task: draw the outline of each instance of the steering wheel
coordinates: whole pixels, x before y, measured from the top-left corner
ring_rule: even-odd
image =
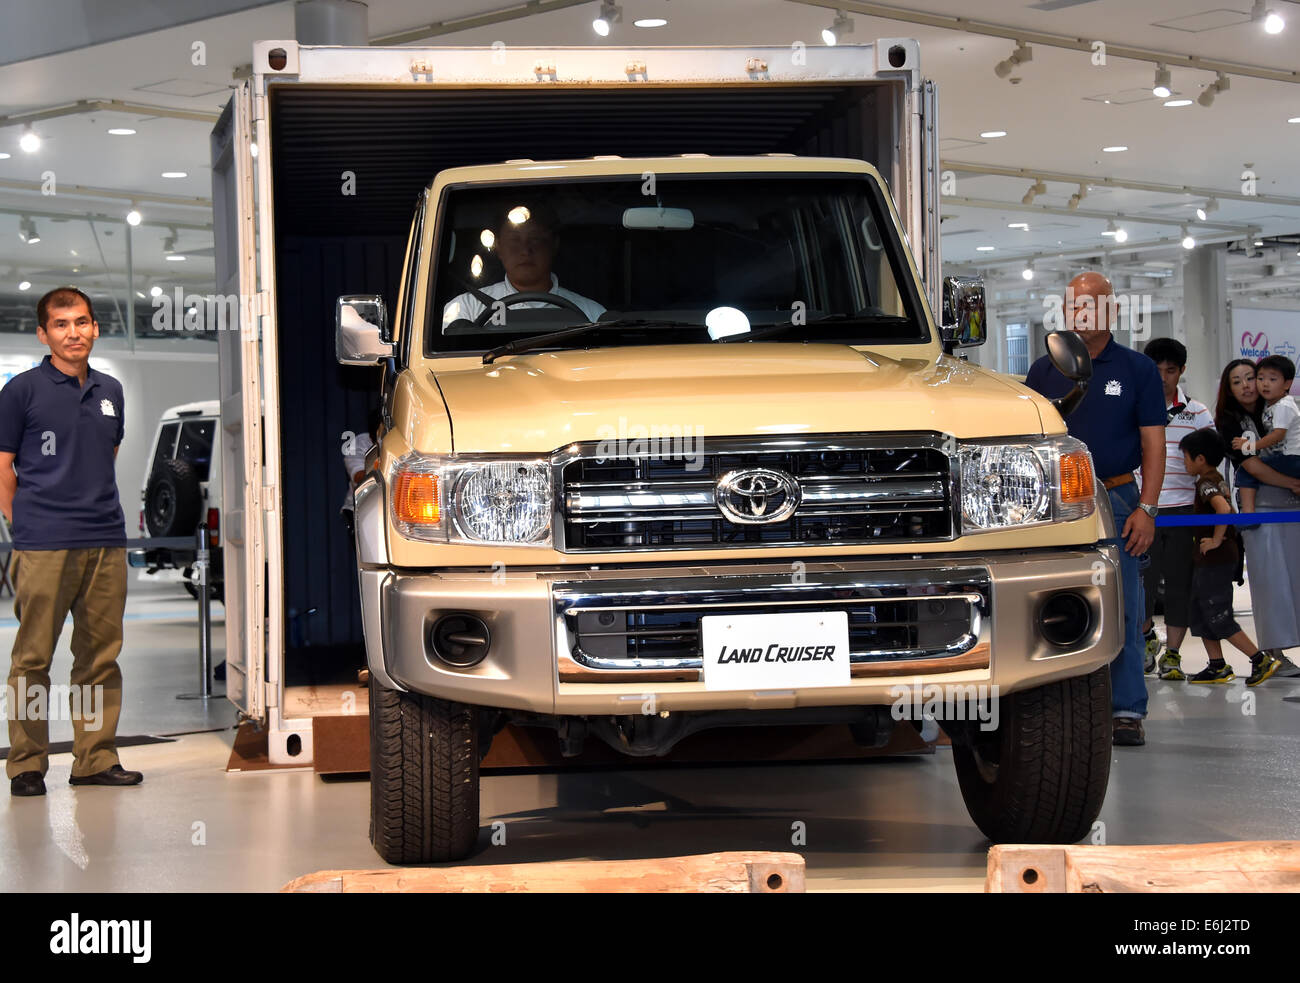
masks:
[[[543,301],[555,306],[565,308],[580,315],[584,319],[584,323],[590,319],[584,310],[574,302],[562,296],[547,292],[524,291],[510,294],[502,298],[495,299],[493,305],[487,306],[474,318],[473,323],[476,327],[483,327],[493,314],[496,303],[504,303],[507,308],[520,303]]]

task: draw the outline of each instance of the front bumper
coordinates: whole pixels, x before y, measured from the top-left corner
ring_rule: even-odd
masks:
[[[545,569],[404,571],[370,567],[360,572],[369,668],[383,684],[470,704],[548,714],[637,714],[650,700],[661,711],[887,705],[896,702],[900,688],[941,684],[994,686],[1003,694],[1086,673],[1109,663],[1121,649],[1123,632],[1118,551],[1113,545],[907,559],[887,558],[791,564],[751,563],[574,570]],[[968,604],[968,628],[946,638],[920,630],[917,651],[855,656],[850,685],[774,691],[709,691],[690,659],[608,659],[587,650],[576,619],[601,610],[718,611],[761,602],[766,609],[833,611],[919,595]],[[490,627],[492,643],[486,659],[470,669],[457,669],[438,660],[429,642],[430,629],[440,616],[453,613],[477,614]],[[1039,614],[1046,599],[1064,590],[1078,595],[1088,607],[1089,625],[1075,644],[1051,644],[1040,631]]]

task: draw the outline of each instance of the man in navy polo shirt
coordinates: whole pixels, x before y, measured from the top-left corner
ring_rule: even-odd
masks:
[[[122,769],[114,746],[121,705],[121,672],[116,662],[122,645],[126,585],[125,528],[113,463],[123,434],[124,393],[118,380],[89,367],[88,360],[98,329],[89,297],[74,288],[57,288],[39,300],[37,338],[51,350],[39,366],[13,377],[0,392],[0,509],[12,524],[15,613],[19,619],[6,691],[10,750],[6,765],[13,796],[45,795],[44,776],[48,769],[48,719],[57,712],[49,681],[53,653],[69,610],[73,617],[71,685],[67,696],[75,739],[70,785],[137,785],[143,775]]]
[[[1116,524],[1125,547],[1120,556],[1126,638],[1121,652],[1111,664],[1113,743],[1137,747],[1145,743],[1142,723],[1147,711],[1142,625],[1145,612],[1139,561],[1152,544],[1165,465],[1165,424],[1167,419],[1162,379],[1152,359],[1117,344],[1110,333],[1117,306],[1109,279],[1094,271],[1077,275],[1069,284],[1064,312],[1067,326],[1078,333],[1092,357],[1093,373],[1086,396],[1066,420],[1068,432],[1088,445],[1098,475],[1107,489]],[[1046,397],[1056,398],[1069,392],[1073,384],[1054,368],[1046,355],[1034,362],[1025,384]],[[1133,472],[1140,467],[1144,477],[1140,493]]]

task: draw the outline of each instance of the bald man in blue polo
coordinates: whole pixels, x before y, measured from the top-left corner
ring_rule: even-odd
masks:
[[[1141,746],[1146,742],[1142,722],[1147,712],[1143,634],[1144,602],[1139,560],[1153,543],[1158,502],[1165,471],[1166,410],[1162,380],[1153,360],[1114,341],[1111,330],[1116,305],[1111,282],[1098,272],[1086,272],[1074,278],[1068,286],[1064,312],[1066,327],[1075,331],[1087,347],[1094,367],[1087,394],[1077,408],[1065,418],[1069,433],[1087,444],[1098,476],[1105,485],[1123,544],[1121,565],[1125,626],[1123,650],[1110,664],[1114,745]],[[1025,385],[1050,399],[1065,395],[1074,386],[1043,355],[1032,365]],[[1133,472],[1140,467],[1144,478],[1139,492]]]

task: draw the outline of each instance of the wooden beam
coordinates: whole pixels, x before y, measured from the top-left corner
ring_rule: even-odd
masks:
[[[728,852],[682,857],[612,861],[598,860],[436,868],[426,867],[321,871],[295,879],[284,886],[281,893],[800,893],[805,891],[805,864],[800,854],[761,852]]]
[[[1180,845],[1108,846],[994,845],[989,852],[985,890],[991,893],[1123,893],[1188,892],[1232,893],[1253,892],[1300,892],[1300,841],[1246,841]]]

